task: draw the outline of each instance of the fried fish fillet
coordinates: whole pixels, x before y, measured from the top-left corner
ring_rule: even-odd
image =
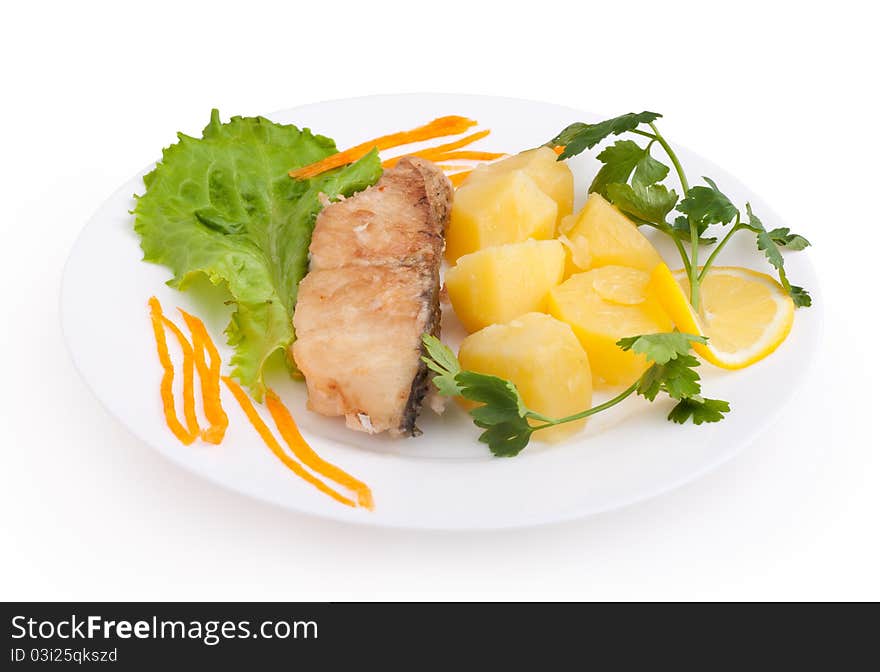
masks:
[[[345,416],[349,428],[372,433],[387,431],[393,435],[416,434],[415,423],[428,387],[428,371],[422,360],[422,333],[440,334],[439,273],[452,197],[452,186],[441,170],[428,161],[408,156],[385,173],[376,185],[348,199],[327,206],[318,216],[310,247],[310,270],[299,286],[294,322],[297,337],[291,352],[307,383],[310,409],[327,416]]]

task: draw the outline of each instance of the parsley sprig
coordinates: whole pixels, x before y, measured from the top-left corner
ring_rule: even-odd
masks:
[[[425,333],[422,338],[426,354],[421,358],[434,373],[433,381],[440,394],[453,397],[460,396],[479,405],[469,411],[475,425],[484,430],[479,438],[496,456],[505,457],[515,456],[527,446],[533,433],[541,429],[567,423],[594,415],[616,405],[635,393],[652,402],[662,392],[678,402],[667,417],[670,421],[682,424],[690,420],[695,424],[721,421],[730,408],[727,401],[704,398],[701,394],[700,376],[695,370],[700,363],[690,352],[692,342],[706,343],[706,337],[675,332],[635,336],[622,339],[616,344],[623,349],[643,354],[652,364],[636,382],[611,400],[564,418],[552,418],[530,409],[524,402],[514,384],[508,380],[463,369],[454,353],[434,336]]]
[[[811,306],[811,297],[804,288],[791,284],[785,271],[782,250],[801,250],[810,245],[807,239],[783,227],[767,231],[749,203],[745,204],[746,215],[721,191],[712,179],[703,176],[706,185],[691,186],[675,152],[654,124],[663,115],[646,111],[639,113],[629,113],[594,124],[572,123],[546,144],[565,147],[558,159],[563,160],[594,147],[612,135],[630,134],[647,139],[647,144],[641,145],[630,139],[619,140],[603,149],[596,157],[603,163],[588,191],[601,194],[640,225],[650,226],[670,236],[674,242],[682,259],[691,287],[690,303],[699,310],[700,283],[720,252],[737,231],[749,231],[756,236],[757,247],[777,272],[781,284],[797,307]],[[653,157],[651,152],[655,144],[659,146],[670,160],[680,183],[683,196],[663,184],[671,168]],[[712,225],[729,228],[719,243],[715,237],[704,236]],[[717,244],[701,267],[699,260],[699,246]]]

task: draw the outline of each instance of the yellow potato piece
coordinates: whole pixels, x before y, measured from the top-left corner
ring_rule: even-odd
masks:
[[[545,314],[530,312],[506,324],[489,326],[465,338],[457,355],[464,369],[497,376],[514,382],[527,407],[550,417],[560,418],[580,412],[590,407],[592,402],[592,383],[589,359],[569,326]],[[582,428],[586,420],[581,420],[537,431],[533,435],[534,439],[554,442],[567,437]]]
[[[649,274],[637,269],[621,266],[606,266],[586,272],[576,274],[552,290],[548,297],[548,309],[551,315],[569,324],[589,355],[594,387],[628,385],[635,381],[648,366],[645,356],[621,349],[615,344],[620,338],[643,334],[667,332],[672,331],[672,323],[659,304],[648,292]]]
[[[462,256],[490,246],[522,241],[528,239],[550,239],[554,237],[558,208],[556,202],[541,190],[535,181],[524,170],[509,170],[461,186],[455,193],[447,237],[446,256],[450,263],[454,263]]]
[[[459,258],[456,266],[446,270],[445,282],[450,300],[458,318],[470,333],[494,323],[505,323],[527,312],[545,312],[548,292],[560,283],[563,277],[565,254],[562,244],[556,240],[527,241],[486,248]]]
[[[483,179],[514,170],[522,170],[533,179],[539,188],[557,203],[557,222],[572,212],[574,199],[573,176],[567,163],[558,160],[556,153],[548,147],[540,147],[535,149],[528,150],[502,160],[480,166],[475,169],[464,184],[473,184]]]
[[[560,234],[569,249],[568,269],[571,273],[609,265],[620,265],[651,272],[662,260],[658,252],[633,222],[597,193],[591,193],[582,211],[573,218],[565,220],[560,227]]]

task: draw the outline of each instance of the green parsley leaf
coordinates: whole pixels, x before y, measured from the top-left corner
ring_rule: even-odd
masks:
[[[720,191],[714,181],[707,177],[703,177],[709,187],[699,186],[691,187],[676,209],[686,215],[688,219],[688,225],[693,222],[697,227],[698,234],[702,235],[710,224],[728,224],[736,217],[738,210],[729,199],[729,198]]]
[[[701,389],[699,382],[700,377],[694,369],[699,365],[699,361],[692,355],[680,355],[664,364],[654,364],[643,374],[636,392],[652,402],[660,391],[665,391],[671,398],[678,399],[700,394]]]
[[[592,125],[582,122],[574,122],[565,128],[545,145],[549,147],[566,146],[572,142],[578,135],[586,131]]]
[[[461,371],[460,363],[454,353],[438,339],[431,334],[425,333],[422,337],[423,347],[428,356],[422,356],[422,361],[436,374],[433,378],[434,385],[443,396],[458,396],[461,392],[455,376]]]
[[[463,398],[483,404],[487,407],[498,417],[505,415],[504,419],[508,419],[512,416],[525,417],[528,411],[520,396],[518,391],[512,382],[495,376],[468,371],[461,371],[456,376],[456,381],[460,389],[460,393]],[[488,411],[478,414],[484,421],[489,422]],[[472,415],[481,409],[477,408],[472,411]]]
[[[754,213],[749,202],[746,202],[746,209],[748,220],[748,228],[757,233],[757,232],[765,230],[762,220],[756,215]]]
[[[802,287],[793,285],[789,285],[789,293],[796,307],[808,307],[812,305],[812,299],[808,291]]]
[[[777,270],[782,269],[784,265],[784,260],[776,244],[767,231],[761,229],[757,235],[757,246],[759,250],[763,251],[769,263]]]
[[[812,244],[807,239],[797,234],[791,234],[789,227],[780,227],[767,232],[770,238],[780,247],[795,251],[801,251]]]
[[[597,157],[603,164],[590,186],[588,191],[591,193],[596,192],[606,197],[605,189],[609,183],[626,183],[636,166],[644,157],[645,149],[634,142],[629,140],[620,140],[605,148]]]
[[[431,334],[425,333],[422,337],[423,344],[428,357],[422,357],[422,360],[433,370],[439,373],[451,372],[452,373],[458,373],[461,369],[460,364],[456,356],[449,347],[444,344],[437,338]]]
[[[566,147],[558,159],[562,160],[574,156],[589,148],[593,147],[610,135],[616,135],[636,129],[640,124],[652,122],[663,115],[656,113],[644,111],[640,113],[629,113],[593,124],[578,122],[571,124],[546,144],[551,147],[562,146]]]
[[[644,156],[636,165],[633,177],[633,184],[640,184],[646,186],[661,182],[669,173],[669,167],[661,162],[653,158],[650,153],[650,144],[645,150]]]
[[[706,337],[680,332],[670,332],[635,336],[623,338],[617,341],[616,345],[625,351],[631,350],[637,353],[644,354],[649,360],[659,364],[664,364],[681,355],[689,354],[692,342],[707,343]]]
[[[525,418],[519,418],[518,420],[506,421],[495,424],[482,424],[475,419],[475,423],[486,430],[479,436],[479,441],[487,444],[491,452],[497,457],[512,457],[518,455],[528,444],[533,430]]]
[[[478,439],[482,442],[486,443],[493,454],[500,457],[516,456],[528,444],[532,430],[527,418],[530,412],[523,402],[515,385],[510,381],[494,376],[468,371],[462,371],[455,376],[462,398],[483,404],[468,411],[477,426],[485,430]]]
[[[426,355],[421,358],[435,374],[433,381],[440,394],[447,396],[458,396],[482,404],[469,411],[476,425],[485,430],[478,439],[487,444],[493,455],[506,457],[516,455],[528,444],[532,431],[528,418],[532,412],[526,407],[512,382],[498,377],[470,371],[463,371],[457,358],[451,350],[434,336],[426,333],[421,337]]]
[[[621,140],[605,148],[597,157],[604,165],[600,169],[589,188],[589,192],[596,192],[607,198],[606,186],[612,183],[626,183],[633,174],[633,181],[646,186],[662,181],[669,172],[669,168],[651,156],[649,147],[643,147],[630,140]]]
[[[647,186],[637,183],[632,185],[615,183],[607,185],[606,190],[609,200],[621,210],[637,218],[645,221],[659,224],[664,222],[667,214],[672,210],[678,200],[678,196],[674,190],[670,191],[664,185],[654,184]]]
[[[700,378],[695,369],[700,363],[690,352],[692,342],[706,343],[707,339],[702,336],[678,332],[634,336],[621,339],[616,344],[623,350],[644,354],[652,364],[639,380],[636,392],[650,401],[654,400],[659,392],[663,391],[676,400],[700,394],[701,388],[699,382]]]
[[[730,412],[730,406],[727,401],[703,398],[699,395],[681,399],[667,416],[670,421],[683,425],[690,418],[695,425],[717,422],[723,419],[725,413]]]
[[[791,234],[788,228],[780,228],[770,231],[766,230],[761,220],[753,213],[750,203],[746,203],[748,223],[745,227],[756,233],[757,248],[763,252],[768,261],[778,272],[780,283],[792,299],[796,307],[808,307],[812,305],[812,300],[807,290],[801,287],[791,285],[784,268],[784,258],[780,251],[780,247],[791,245],[791,249],[798,250],[803,249],[810,244],[804,237],[795,234]]]
[[[682,240],[690,242],[690,223],[687,216],[681,215],[676,217],[671,227],[673,234]],[[717,237],[707,237],[703,236],[708,225],[701,225],[697,224],[697,229],[699,236],[698,243],[702,245],[713,244],[718,240]]]

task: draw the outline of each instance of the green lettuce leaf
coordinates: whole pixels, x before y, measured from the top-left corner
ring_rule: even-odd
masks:
[[[322,207],[318,194],[323,193],[332,199],[350,195],[375,183],[383,172],[376,151],[350,165],[301,182],[290,178],[287,171],[315,162],[337,151],[331,139],[291,125],[280,125],[261,117],[234,117],[224,124],[215,109],[201,139],[178,133],[179,142],[165,149],[155,169],[144,177],[146,192],[136,200],[134,228],[140,237],[145,260],[167,266],[174,276],[167,284],[182,290],[195,275],[204,274],[216,285],[226,284],[235,302],[235,311],[225,333],[235,352],[231,360],[232,374],[260,400],[263,393],[263,366],[271,354],[290,345],[295,337],[292,320],[299,282],[307,271],[309,245],[316,217]]]

